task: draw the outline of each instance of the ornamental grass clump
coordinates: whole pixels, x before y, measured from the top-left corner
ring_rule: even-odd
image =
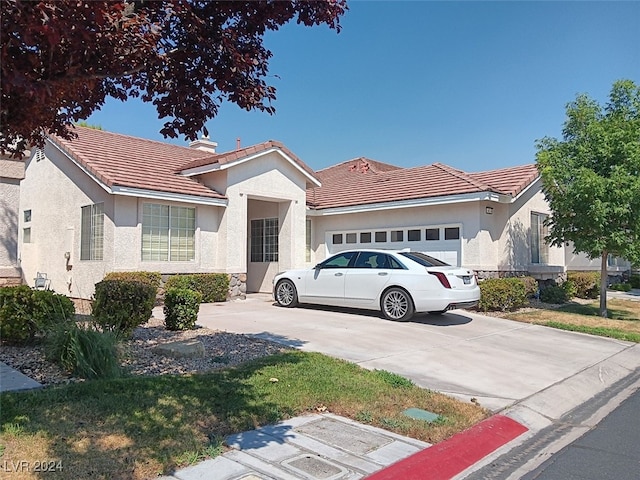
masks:
[[[102,332],[89,325],[79,325],[74,322],[66,324],[59,324],[50,330],[46,338],[46,355],[49,360],[57,363],[66,370],[78,376],[86,379],[107,378],[115,378],[121,376],[121,370],[118,353],[118,336],[113,332]]]

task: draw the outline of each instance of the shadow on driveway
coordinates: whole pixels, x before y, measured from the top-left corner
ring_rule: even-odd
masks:
[[[436,326],[451,326],[467,324],[471,322],[472,318],[459,313],[449,312],[441,314],[417,313],[408,322],[396,322],[399,323],[409,323],[428,324]],[[386,320],[382,313],[378,310],[369,310],[343,307],[308,304],[300,304],[293,308],[301,311],[308,310],[344,313],[357,316],[374,318]],[[280,307],[277,302],[273,302],[272,305],[279,308],[287,308],[285,307]],[[391,320],[387,320],[392,323],[397,323]]]

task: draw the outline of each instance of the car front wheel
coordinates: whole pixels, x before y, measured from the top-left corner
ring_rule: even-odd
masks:
[[[413,316],[414,312],[413,302],[409,294],[405,290],[398,288],[392,288],[387,291],[384,294],[381,301],[381,310],[386,319],[397,321],[407,321]]]
[[[285,279],[278,282],[276,286],[275,295],[275,299],[278,304],[283,307],[293,307],[297,305],[297,293],[296,288],[292,281]]]

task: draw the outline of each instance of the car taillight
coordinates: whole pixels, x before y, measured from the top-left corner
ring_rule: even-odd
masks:
[[[435,275],[443,286],[444,288],[451,289],[450,283],[449,282],[445,274],[441,272],[429,272],[430,274]]]

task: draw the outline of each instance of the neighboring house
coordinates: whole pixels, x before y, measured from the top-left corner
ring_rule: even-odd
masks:
[[[31,285],[38,271],[47,274],[52,290],[74,297],[91,298],[95,285],[107,272],[133,270],[160,271],[164,276],[179,273],[222,272],[231,275],[232,295],[270,290],[272,278],[278,271],[315,264],[330,254],[350,247],[407,248],[428,252],[448,262],[476,269],[481,276],[530,274],[542,279],[555,278],[566,272],[565,248],[548,247],[544,242],[544,218],[550,214],[534,164],[479,173],[466,173],[441,164],[406,169],[362,158],[314,172],[282,144],[272,141],[226,153],[216,153],[216,143],[202,138],[188,148],[76,126],[77,138],[71,141],[51,136],[43,149],[34,149],[26,164],[25,178],[20,185],[19,252],[24,281]]]
[[[18,260],[18,223],[20,188],[20,182],[24,176],[24,161],[16,160],[6,156],[0,156],[0,286],[20,284],[23,279]]]

